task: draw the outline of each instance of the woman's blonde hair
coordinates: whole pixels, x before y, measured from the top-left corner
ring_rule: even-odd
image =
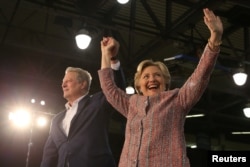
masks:
[[[159,68],[163,75],[164,80],[166,84],[166,89],[169,89],[170,85],[170,83],[171,77],[168,69],[165,64],[159,61],[153,62],[155,61],[149,60],[145,60],[141,62],[137,67],[137,72],[135,73],[134,80],[134,85],[135,89],[138,94],[141,94],[140,89],[139,80],[142,74],[143,70],[147,67],[151,66],[155,66]]]

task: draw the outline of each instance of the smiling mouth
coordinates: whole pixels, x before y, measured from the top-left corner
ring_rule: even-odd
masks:
[[[63,89],[63,92],[67,92],[69,90],[67,89]]]
[[[159,86],[155,85],[151,85],[153,86],[148,86],[148,89],[151,90],[155,90],[159,88]]]

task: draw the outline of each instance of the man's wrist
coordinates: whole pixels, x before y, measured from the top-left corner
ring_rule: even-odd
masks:
[[[117,56],[113,56],[113,58],[112,56],[110,60],[113,61],[117,60]]]

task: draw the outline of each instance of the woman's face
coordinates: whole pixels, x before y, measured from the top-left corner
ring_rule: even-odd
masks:
[[[152,96],[157,94],[165,90],[166,88],[165,86],[166,84],[163,77],[162,72],[157,66],[149,66],[143,69],[141,77],[139,79],[139,91],[145,96]]]

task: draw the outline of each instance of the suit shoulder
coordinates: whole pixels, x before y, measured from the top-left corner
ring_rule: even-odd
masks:
[[[62,110],[62,111],[53,116],[52,120],[53,122],[59,119],[64,116],[66,110]]]
[[[95,93],[91,95],[90,94],[90,98],[105,98],[105,96],[102,91],[100,91]]]

